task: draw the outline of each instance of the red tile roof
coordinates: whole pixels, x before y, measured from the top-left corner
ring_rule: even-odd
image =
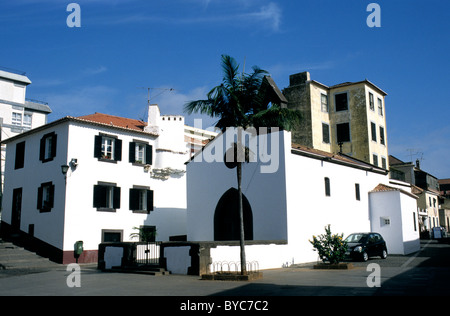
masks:
[[[148,124],[140,120],[126,118],[105,114],[96,112],[96,113],[89,115],[81,116],[77,118],[98,123],[106,124],[118,127],[126,128],[140,131],[144,131],[144,127]]]
[[[372,191],[369,192],[382,192],[397,191],[412,197],[416,199],[419,197],[414,194],[415,192],[416,194],[421,193],[413,190],[414,193],[409,192],[406,191],[398,188],[393,187],[383,184],[379,183]]]

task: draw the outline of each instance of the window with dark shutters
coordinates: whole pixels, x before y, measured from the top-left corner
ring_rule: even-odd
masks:
[[[134,212],[137,213],[151,213],[149,212],[153,210],[153,191],[148,189],[134,188],[133,187],[130,191],[129,198],[130,198],[129,203],[129,209]]]
[[[41,138],[40,143],[40,148],[39,159],[44,163],[50,161],[52,161],[55,156],[56,158],[57,142],[57,136],[54,131],[51,133],[46,134]]]
[[[121,193],[121,189],[114,184],[100,184],[94,185],[93,194],[93,207],[100,211],[110,211],[114,212],[115,210],[120,208],[121,198],[120,200]]]
[[[41,212],[50,212],[53,207],[54,207],[55,185],[53,185],[51,181],[46,183],[42,183],[40,187],[38,188],[37,207],[40,211]]]
[[[117,137],[112,135],[101,134],[95,136],[94,143],[94,157],[102,161],[116,162],[122,160],[122,140],[118,139]]]
[[[147,164],[151,165],[152,163],[152,146],[148,144],[135,141],[129,143],[129,161],[130,163],[141,164]]]

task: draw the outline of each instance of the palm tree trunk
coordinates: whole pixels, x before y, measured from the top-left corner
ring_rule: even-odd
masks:
[[[245,244],[244,220],[243,212],[242,191],[241,187],[242,171],[242,162],[238,162],[237,165],[238,188],[239,204],[239,209],[240,231],[240,252],[241,268],[241,272],[242,276],[247,274],[246,265]]]
[[[237,152],[236,156],[237,164],[237,175],[238,187],[239,209],[240,231],[240,249],[241,271],[242,276],[247,274],[246,266],[245,243],[244,219],[243,210],[242,190],[241,186],[242,174],[242,164],[245,159],[245,151],[242,146],[242,128],[238,126],[237,145]]]

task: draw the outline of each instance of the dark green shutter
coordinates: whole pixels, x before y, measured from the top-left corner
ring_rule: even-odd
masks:
[[[147,144],[145,147],[146,152],[145,153],[145,159],[146,159],[145,163],[151,165],[152,165],[152,146]]]
[[[119,139],[115,139],[114,154],[114,160],[117,161],[121,161],[122,159],[122,140]]]
[[[102,156],[102,151],[101,153],[102,145],[102,136],[97,136],[99,135],[95,136],[94,147],[94,157],[97,158],[101,158]]]
[[[154,207],[153,205],[154,203],[154,191],[152,190],[147,190],[147,210],[148,212],[153,211]]]
[[[134,142],[130,142],[129,145],[129,161],[130,163],[134,163],[135,161],[135,153],[136,143]]]
[[[42,161],[44,160],[45,154],[45,136],[40,139],[40,145],[39,160]]]
[[[37,209],[41,210],[42,208],[42,203],[43,205],[42,200],[43,190],[42,186],[38,188],[37,205]]]
[[[57,141],[57,135],[54,133],[53,132],[51,136],[48,137],[51,137],[52,148],[50,149],[52,149],[51,154],[51,158],[52,158],[56,157]]]
[[[16,144],[16,150],[15,165],[15,169],[19,169],[24,167],[25,146],[25,142],[21,142]]]
[[[94,208],[98,208],[105,207],[106,205],[106,187],[104,186],[98,185],[94,185],[93,198],[93,206]]]
[[[113,208],[116,209],[120,209],[120,187],[113,187]]]
[[[139,190],[137,189],[130,189],[129,205],[129,209],[132,210],[138,210],[139,208]]]
[[[49,208],[53,208],[54,206],[55,187],[55,185],[50,185],[49,190]]]

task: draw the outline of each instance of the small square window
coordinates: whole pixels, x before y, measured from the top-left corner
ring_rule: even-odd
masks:
[[[342,123],[336,125],[337,133],[337,141],[338,143],[345,142],[349,142],[350,140],[350,127],[349,123]]]
[[[336,111],[343,111],[348,110],[348,102],[347,93],[340,93],[335,95],[335,103]]]
[[[22,126],[22,114],[20,113],[13,112],[12,115],[12,125],[18,126]]]

